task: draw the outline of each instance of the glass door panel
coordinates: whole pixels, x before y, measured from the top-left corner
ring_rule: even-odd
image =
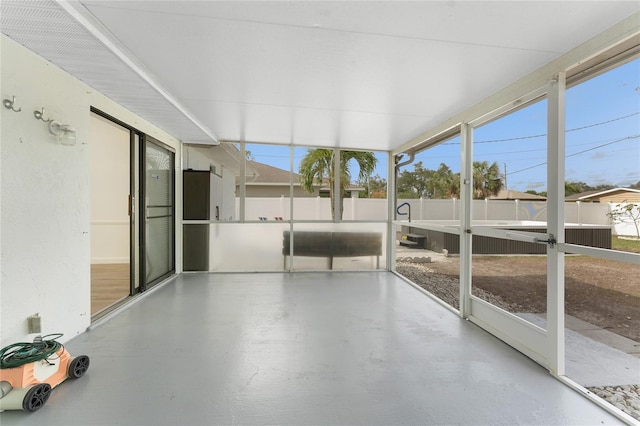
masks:
[[[174,215],[175,211],[174,201],[175,197],[174,183],[175,179],[174,160],[174,153],[149,137],[145,137],[145,243],[144,247],[145,257],[145,282],[147,288],[151,286],[175,271],[174,247],[176,242],[174,233],[175,223]]]
[[[416,284],[456,310],[459,310],[460,280],[460,238],[459,234],[460,214],[460,135],[456,135],[415,154],[414,158],[404,155],[398,160],[396,214],[397,219],[403,223],[396,228],[395,237],[396,270]]]
[[[141,171],[140,162],[140,134],[134,133],[132,138],[133,142],[132,151],[132,178],[133,183],[131,191],[132,195],[130,202],[132,223],[130,239],[134,242],[131,247],[131,258],[134,265],[131,272],[132,278],[132,295],[140,291],[140,251],[140,231],[141,215],[139,214],[140,198],[140,175]]]
[[[547,100],[542,99],[474,129],[473,140],[473,189],[474,207],[472,224],[473,230],[472,295],[543,329],[546,310],[546,244],[537,243],[536,240],[546,240],[547,136]]]
[[[95,319],[107,312],[130,295],[131,287],[130,277],[136,275],[131,267],[131,251],[130,228],[135,216],[132,214],[130,193],[130,171],[131,167],[130,154],[130,130],[119,124],[93,111],[90,121],[91,191],[91,312]]]
[[[638,92],[640,81],[640,59],[635,59],[571,87],[566,91],[565,214],[565,308],[564,315],[565,372],[567,377],[640,421],[640,413],[610,390],[638,384],[640,341],[640,233],[640,130]]]

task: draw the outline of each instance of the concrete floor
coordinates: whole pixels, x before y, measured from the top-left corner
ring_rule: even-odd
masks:
[[[73,339],[66,346],[72,355],[89,354],[92,366],[84,377],[66,382],[54,390],[46,406],[34,413],[7,411],[0,414],[1,425],[208,425],[229,424],[330,425],[523,424],[552,425],[621,424],[619,420],[552,377],[545,369],[469,322],[463,320],[389,272],[346,272],[338,273],[183,275],[159,288],[102,325]]]
[[[565,366],[566,376],[581,385],[587,387],[634,385],[640,384],[640,358],[638,352],[638,343],[588,323],[577,318],[566,315],[565,320],[566,351]],[[541,327],[546,328],[546,314],[521,313],[517,315]]]

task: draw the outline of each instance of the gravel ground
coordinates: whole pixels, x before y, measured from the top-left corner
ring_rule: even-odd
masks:
[[[459,279],[448,276],[434,273],[434,270],[430,268],[428,263],[413,263],[400,261],[396,263],[396,271],[401,274],[422,288],[428,291],[455,308],[459,310]],[[501,308],[511,312],[526,312],[522,306],[504,301],[501,297],[493,295],[478,288],[473,288],[472,291],[474,295]]]
[[[429,263],[415,263],[407,260],[399,260],[396,265],[397,272],[453,307],[459,310],[459,280],[453,277],[435,273],[435,271],[429,267]],[[623,386],[592,387],[587,389],[634,418],[640,421],[640,385],[626,385]],[[524,306],[506,302],[500,297],[477,288],[472,288],[473,294],[497,306],[510,312],[528,312],[532,311]]]
[[[628,385],[626,386],[621,386],[593,387],[587,388],[601,398],[638,420],[640,420],[640,385]]]

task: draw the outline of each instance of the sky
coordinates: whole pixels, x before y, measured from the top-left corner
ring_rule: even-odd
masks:
[[[592,186],[607,184],[625,187],[640,181],[640,58],[630,62],[568,89],[566,93],[566,144],[565,177],[567,181],[580,181]],[[474,130],[474,161],[497,162],[502,173],[506,172],[506,182],[509,189],[522,191],[533,190],[538,192],[546,191],[546,155],[546,100],[542,100]],[[422,161],[424,167],[436,170],[441,163],[445,163],[455,172],[460,172],[460,139],[459,137],[419,153],[414,162]],[[247,149],[251,151],[256,161],[284,169],[290,168],[289,147],[248,144]],[[387,179],[387,153],[378,153],[378,165],[374,173]],[[296,148],[294,155],[294,170],[298,171],[298,165],[308,148]],[[414,170],[411,163],[402,170]]]

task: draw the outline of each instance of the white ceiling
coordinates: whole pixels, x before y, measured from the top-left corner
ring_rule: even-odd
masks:
[[[517,80],[634,13],[640,10],[638,1],[498,1],[401,1],[362,2],[348,1],[256,1],[82,1],[73,6],[91,14],[104,26],[101,31],[125,49],[135,63],[140,64],[155,82],[221,140],[286,143],[380,150],[391,150]],[[208,136],[170,105],[167,101],[64,12],[56,3],[45,1],[30,3],[2,0],[2,31],[185,142],[206,142]],[[70,32],[85,42],[75,42],[73,48],[59,48]],[[57,12],[54,19],[34,14],[33,7]]]

